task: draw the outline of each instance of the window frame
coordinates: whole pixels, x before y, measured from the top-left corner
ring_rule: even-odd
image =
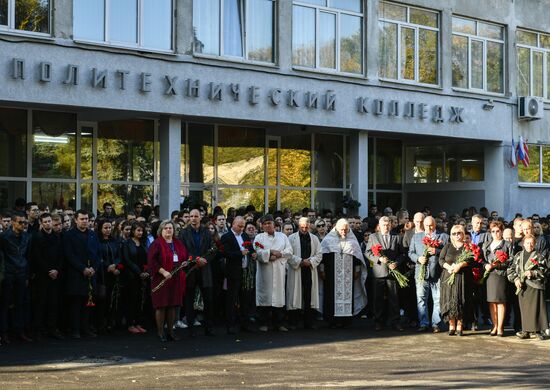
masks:
[[[378,14],[378,29],[380,32],[380,23],[394,23],[397,27],[396,46],[397,56],[396,54],[397,68],[397,78],[395,79],[384,77],[379,77],[380,81],[395,82],[432,88],[441,88],[441,38],[441,11],[387,1],[380,1],[379,5],[383,3],[393,5],[395,5],[406,8],[406,16],[407,22],[391,19],[387,19]],[[437,83],[433,84],[423,83],[419,81],[419,28],[437,32],[438,36],[437,47]],[[405,79],[401,77],[401,61],[402,57],[401,52],[401,28],[406,28],[413,29],[415,33],[415,38],[414,42],[415,48],[414,58],[415,62],[415,79],[411,80]],[[410,21],[410,14],[411,9],[415,9],[436,14],[438,19],[438,28],[412,23]]]
[[[48,33],[36,32],[25,30],[15,28],[15,6],[16,0],[8,0],[8,20],[7,25],[0,25],[0,33],[16,34],[18,35],[20,34],[43,38],[52,38],[52,17],[53,13],[52,0],[48,0]]]
[[[538,143],[534,144],[527,143],[530,150],[535,147],[538,149],[539,163],[538,177],[538,181],[534,182],[519,181],[519,170],[523,166],[521,162],[518,162],[517,167],[518,165],[518,187],[537,187],[550,188],[550,182],[544,182],[544,170],[545,168],[543,164],[543,152],[544,148],[550,149],[550,144],[542,144]],[[550,169],[549,167],[545,169]]]
[[[528,96],[534,96],[543,98],[545,102],[550,102],[550,89],[548,85],[549,82],[548,77],[548,71],[550,64],[550,48],[545,48],[541,46],[541,35],[550,36],[550,33],[541,32],[520,28],[516,29],[516,56],[518,57],[519,48],[523,48],[529,50],[529,89]],[[543,96],[539,96],[534,94],[533,82],[534,78],[533,67],[533,58],[536,51],[543,54],[543,64],[542,68],[543,78]],[[518,43],[517,38],[518,31],[535,34],[537,35],[537,46],[534,46],[522,43]],[[517,96],[522,96],[519,92],[519,80],[516,86],[516,92]],[[519,61],[517,62],[518,72],[518,81],[519,79]]]
[[[362,12],[356,12],[327,6],[323,6],[298,0],[292,0],[292,15],[295,6],[310,8],[315,9],[315,66],[311,67],[300,65],[292,64],[292,58],[294,51],[293,39],[291,37],[291,60],[292,68],[296,70],[320,73],[333,74],[341,75],[358,78],[366,78],[365,59],[365,26],[366,14],[364,4]],[[343,71],[340,70],[340,20],[342,14],[361,18],[360,27],[361,25],[361,72],[356,73]],[[335,63],[336,68],[326,68],[320,66],[319,30],[319,21],[321,12],[335,15]],[[294,25],[294,19],[292,19],[292,28]]]
[[[174,54],[175,50],[175,0],[170,0],[171,4],[170,21],[171,19],[171,34],[170,41],[171,49],[167,50],[148,46],[142,46],[141,43],[143,40],[143,32],[142,28],[143,24],[143,0],[136,0],[137,6],[136,14],[137,14],[136,30],[137,38],[137,43],[134,45],[126,42],[114,41],[110,41],[109,33],[110,3],[117,0],[103,0],[104,6],[103,32],[104,36],[104,40],[97,40],[73,37],[73,41],[77,43],[91,44],[95,45],[142,51],[153,52],[164,54]],[[73,9],[73,27],[75,22],[74,6]]]
[[[273,48],[272,61],[260,61],[247,58],[249,53],[248,50],[247,31],[249,31],[248,22],[249,24],[248,9],[249,0],[244,0],[244,9],[239,10],[242,12],[244,23],[241,23],[241,44],[243,48],[243,56],[235,56],[224,54],[224,34],[224,0],[218,0],[220,15],[220,19],[218,35],[219,39],[219,55],[206,53],[202,53],[195,51],[195,46],[193,42],[193,57],[221,60],[240,63],[244,63],[256,65],[276,67],[278,60],[278,19],[277,4],[278,0],[265,0],[273,3],[273,39]],[[194,27],[194,21],[192,23]]]
[[[497,96],[505,96],[507,87],[506,78],[506,74],[507,70],[506,66],[507,62],[506,53],[506,27],[496,23],[465,17],[458,15],[453,15],[452,18],[458,18],[474,22],[476,27],[475,35],[462,32],[456,32],[451,30],[451,36],[458,36],[467,38],[468,42],[468,46],[467,50],[468,54],[468,87],[464,88],[452,86],[452,89],[456,91],[467,92],[472,92]],[[493,92],[487,90],[487,42],[492,42],[502,44],[503,50],[503,67],[502,71],[503,77],[503,92]],[[472,41],[478,41],[483,43],[483,89],[476,88],[472,87],[472,59],[471,55],[472,45]],[[503,29],[503,39],[501,40],[485,37],[478,35],[478,23],[481,23],[499,27]]]

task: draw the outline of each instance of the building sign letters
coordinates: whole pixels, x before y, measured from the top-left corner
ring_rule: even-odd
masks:
[[[244,86],[238,83],[221,83],[215,82],[203,83],[198,79],[181,79],[177,76],[171,75],[164,75],[162,88],[164,96],[184,96],[188,98],[199,98],[203,96],[214,103],[227,99],[237,102],[244,98],[252,107],[264,101],[274,107],[286,106],[292,109],[323,110],[328,112],[337,110],[337,94],[330,89],[322,93],[310,91],[301,91],[293,89],[265,88],[256,85]],[[356,110],[360,115],[386,116],[392,118],[397,117],[422,120],[430,120],[436,123],[446,122],[459,124],[464,122],[464,108],[455,106],[445,107],[441,105],[429,105],[417,102],[380,99],[360,96],[356,100]],[[89,84],[91,88],[98,89],[115,88],[121,90],[127,90],[130,74],[129,70],[118,69],[114,71],[103,69],[92,68],[89,72]],[[69,64],[62,71],[61,82],[69,88],[78,86],[83,83],[82,76],[83,70],[79,65]],[[26,61],[20,58],[12,58],[12,78],[18,80],[25,80],[30,72],[27,68]],[[38,66],[37,73],[39,83],[52,83],[54,67],[51,62],[41,62]],[[142,72],[137,75],[139,93],[146,94],[152,92],[152,85],[154,81],[152,73]]]

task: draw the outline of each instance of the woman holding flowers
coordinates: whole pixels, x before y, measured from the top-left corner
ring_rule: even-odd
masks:
[[[449,323],[449,335],[463,335],[463,326],[464,322],[471,322],[473,318],[472,291],[473,291],[473,277],[469,266],[474,257],[473,252],[470,245],[464,243],[465,231],[463,225],[454,225],[451,230],[450,240],[443,248],[440,254],[439,263],[442,268],[441,285],[440,308],[441,316],[444,321]]]
[[[506,310],[507,294],[506,292],[509,285],[506,274],[506,271],[511,262],[512,256],[512,244],[503,239],[504,224],[499,221],[494,221],[489,224],[489,229],[491,236],[483,245],[482,252],[484,260],[484,273],[483,280],[486,280],[487,296],[493,327],[490,333],[491,336],[498,336],[502,337],[504,334],[504,321]]]
[[[169,339],[175,341],[177,339],[173,332],[173,328],[176,317],[176,307],[182,306],[185,287],[185,273],[181,271],[177,273],[173,271],[188,259],[188,251],[182,242],[174,237],[175,227],[174,223],[170,220],[165,220],[160,224],[158,232],[157,238],[149,248],[148,257],[148,268],[152,278],[151,286],[157,286],[163,281],[165,281],[161,288],[156,291],[151,293],[152,297],[152,304],[155,310],[155,317],[159,339],[164,343]],[[166,322],[168,335],[165,335],[163,327]]]
[[[516,254],[511,265],[508,269],[508,280],[514,283],[516,288],[516,293],[518,296],[521,315],[522,330],[515,335],[521,339],[526,339],[530,338],[531,333],[538,333],[540,339],[545,339],[543,331],[548,328],[548,321],[545,302],[545,289],[544,278],[547,267],[545,258],[535,250],[536,242],[536,237],[532,235],[526,235],[523,240],[523,250]]]

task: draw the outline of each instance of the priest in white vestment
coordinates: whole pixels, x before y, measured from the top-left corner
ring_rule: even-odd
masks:
[[[321,247],[319,239],[314,235],[310,233],[310,225],[308,217],[303,217],[299,219],[298,227],[298,231],[288,237],[294,253],[288,261],[288,268],[286,290],[286,305],[291,328],[297,327],[299,311],[303,308],[303,316],[304,328],[309,329],[313,329],[315,312],[319,307],[318,266],[321,262],[322,258]]]
[[[340,218],[332,231],[321,241],[322,257],[325,275],[324,284],[324,307],[323,314],[331,327],[347,327],[351,325],[352,316],[357,314],[366,306],[367,300],[365,285],[367,274],[367,268],[358,242],[354,234],[350,229],[348,221]]]
[[[289,330],[282,323],[284,313],[285,297],[285,268],[287,261],[292,257],[292,249],[289,241],[286,235],[275,231],[275,225],[272,215],[268,214],[262,218],[262,228],[264,232],[257,235],[254,241],[254,248],[257,254],[256,293],[256,303],[260,320],[260,325],[259,330],[264,332],[268,330],[270,315],[271,315],[272,326],[280,331],[285,331]]]

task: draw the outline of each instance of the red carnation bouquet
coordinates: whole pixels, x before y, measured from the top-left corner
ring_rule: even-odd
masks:
[[[481,280],[480,283],[483,283],[488,277],[491,272],[498,266],[507,262],[509,257],[507,253],[503,251],[499,250],[498,249],[495,253],[495,258],[496,258],[491,264],[492,269],[490,270],[485,270],[485,271]]]
[[[243,249],[246,249],[250,251],[252,248],[252,243],[249,241],[244,241],[242,245]]]
[[[426,235],[422,240],[424,247],[423,255],[427,260],[431,256],[430,251],[429,253],[430,248],[438,249],[443,243],[441,240],[433,239]],[[425,276],[427,269],[427,264],[421,264],[419,273],[418,278],[418,282],[423,283],[425,278]]]
[[[463,247],[464,250],[456,257],[455,265],[459,265],[463,263],[469,263],[467,264],[477,263],[481,263],[482,261],[480,254],[482,253],[478,245],[471,243],[465,243]],[[456,275],[455,273],[451,273],[447,280],[447,284],[452,286],[454,284]]]
[[[522,284],[522,286],[526,279],[525,272],[526,272],[534,269],[540,265],[536,255],[535,256],[534,258],[530,258],[526,265],[525,266],[524,272],[520,274],[520,280]],[[522,290],[522,287],[518,287],[520,288],[517,288],[515,294],[519,295]]]
[[[401,288],[407,287],[409,281],[407,277],[401,273],[397,269],[393,269],[393,270],[389,268],[389,272],[396,280]],[[382,248],[382,244],[376,244],[371,247],[371,250],[375,256],[388,258],[385,252]],[[388,259],[387,266],[396,263]]]
[[[260,242],[256,241],[254,244],[255,247],[260,249],[264,249],[265,248]]]

